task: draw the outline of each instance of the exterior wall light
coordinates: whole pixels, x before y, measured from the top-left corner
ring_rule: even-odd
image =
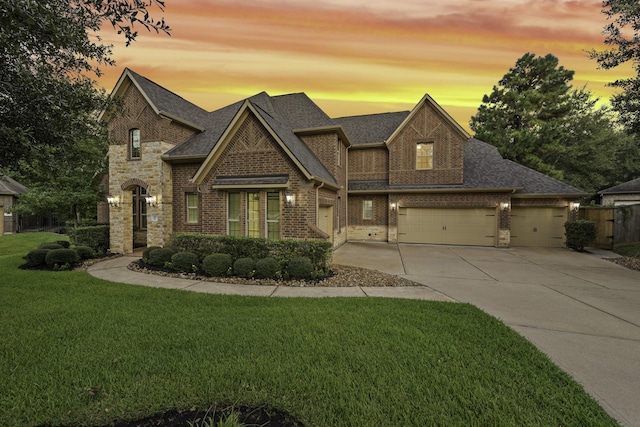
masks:
[[[396,202],[392,202],[390,205],[392,211],[395,211],[397,206]]]
[[[510,206],[509,202],[501,202],[500,205],[500,207],[502,211],[506,211],[508,210]]]
[[[285,192],[285,198],[286,202],[289,207],[293,207],[294,205],[294,199],[293,192],[289,189],[288,188]]]
[[[119,201],[119,196],[114,196],[110,195],[107,197],[107,201],[110,207],[118,207],[119,205],[120,199]]]
[[[580,203],[578,202],[571,202],[569,206],[571,211],[576,212],[578,211],[580,207]]]
[[[157,201],[156,196],[147,195],[146,197],[145,195],[145,199],[147,206],[149,206],[153,207],[157,206]]]

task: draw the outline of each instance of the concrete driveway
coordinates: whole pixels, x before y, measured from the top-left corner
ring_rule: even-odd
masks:
[[[470,303],[499,319],[525,337],[573,377],[614,417],[623,425],[640,427],[640,272],[632,271],[592,254],[584,254],[565,249],[529,248],[498,249],[494,248],[437,246],[399,244],[347,243],[334,253],[334,263],[375,269],[402,276],[424,285],[436,299]]]

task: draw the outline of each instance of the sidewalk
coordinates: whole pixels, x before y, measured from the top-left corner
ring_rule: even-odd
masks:
[[[408,287],[302,287],[247,285],[229,284],[187,279],[176,278],[136,272],[127,268],[130,263],[140,258],[139,254],[132,254],[97,263],[88,268],[87,272],[95,277],[114,282],[161,288],[172,289],[214,294],[226,294],[250,296],[275,297],[387,297],[455,302],[452,298],[447,297],[425,285],[420,285]]]

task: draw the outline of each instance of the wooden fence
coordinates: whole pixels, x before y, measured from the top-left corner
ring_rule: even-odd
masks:
[[[586,207],[580,208],[580,219],[590,220],[596,222],[596,239],[589,245],[604,249],[613,249],[616,247],[636,243],[640,243],[640,205],[628,205],[630,206],[606,207]]]

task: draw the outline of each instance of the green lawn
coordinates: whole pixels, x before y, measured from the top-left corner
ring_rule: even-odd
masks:
[[[117,419],[136,419],[169,409],[233,405],[262,405],[287,411],[308,426],[551,425],[597,426],[618,425],[572,379],[515,332],[471,305],[420,301],[369,298],[295,299],[208,295],[111,283],[94,278],[83,272],[47,272],[18,270],[25,252],[44,240],[59,240],[55,234],[0,235],[0,426],[19,426],[44,424],[103,425]]]
[[[635,245],[631,245],[619,247],[613,251],[617,253],[624,256],[640,256],[640,244],[633,244]]]

